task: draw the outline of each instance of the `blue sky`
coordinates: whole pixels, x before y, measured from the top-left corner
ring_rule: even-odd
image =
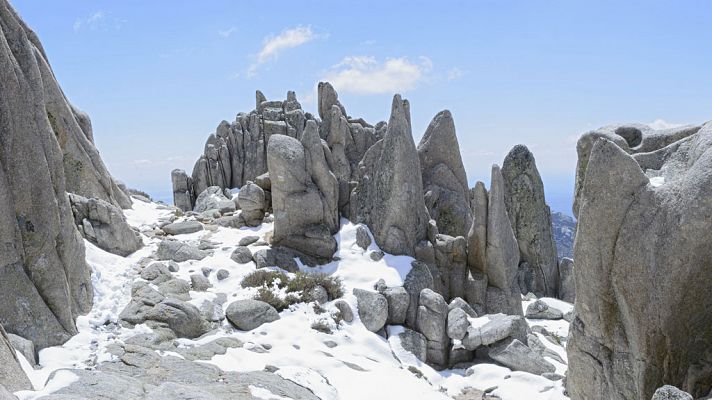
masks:
[[[432,117],[443,108],[452,110],[469,181],[489,180],[490,165],[501,162],[509,149],[519,143],[526,144],[534,153],[546,187],[547,200],[554,210],[569,212],[576,158],[575,143],[578,134],[612,122],[702,123],[712,116],[712,54],[708,50],[712,37],[710,1],[398,1],[322,2],[200,1],[74,1],[16,0],[11,2],[42,40],[58,79],[70,100],[91,115],[97,144],[108,167],[116,177],[159,198],[170,200],[170,171],[177,167],[191,171],[205,140],[222,119],[232,120],[238,112],[254,109],[254,89],[260,89],[271,99],[284,99],[287,90],[295,90],[306,111],[315,111],[315,85],[328,77],[335,85],[349,114],[373,122],[387,120],[393,91],[410,99],[414,134],[417,143]]]

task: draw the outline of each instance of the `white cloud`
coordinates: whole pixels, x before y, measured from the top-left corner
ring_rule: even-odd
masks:
[[[466,73],[457,67],[454,67],[447,71],[447,79],[451,81],[456,80],[462,77],[462,76]]]
[[[326,75],[324,79],[332,84],[338,91],[368,94],[401,92],[414,89],[418,84],[432,68],[432,61],[426,57],[420,57],[417,63],[409,60],[405,57],[397,58],[389,58],[381,63],[376,58],[369,56],[353,56],[344,58],[341,63],[334,66]]]
[[[247,73],[248,77],[254,76],[258,67],[271,59],[276,59],[285,50],[298,47],[316,39],[318,35],[314,33],[310,27],[297,26],[297,27],[286,29],[276,36],[269,36],[264,39],[262,48],[256,57],[256,62],[250,66]]]
[[[125,21],[108,16],[104,11],[99,10],[93,13],[86,18],[77,18],[73,25],[73,29],[76,33],[82,30],[88,30],[92,31],[101,30],[105,31],[112,29],[119,30]]]
[[[223,37],[226,38],[230,37],[231,35],[237,31],[237,28],[233,26],[225,30],[219,31],[218,34]]]
[[[680,127],[685,125],[683,124],[670,123],[662,119],[656,119],[654,122],[646,124],[651,127],[649,128],[656,129],[667,129]]]

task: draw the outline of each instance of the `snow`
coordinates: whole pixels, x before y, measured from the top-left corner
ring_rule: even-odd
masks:
[[[404,350],[397,335],[405,329],[401,326],[387,326],[388,339],[368,331],[358,318],[356,297],[351,294],[354,288],[371,289],[380,278],[389,286],[400,286],[409,272],[413,257],[386,255],[379,261],[371,261],[370,254],[379,249],[374,240],[366,251],[355,244],[358,225],[344,219],[340,230],[335,236],[339,246],[334,262],[314,268],[300,265],[301,270],[327,273],[341,278],[345,288],[345,299],[354,311],[354,322],[336,325],[329,315],[337,310],[333,305],[325,305],[326,313],[318,313],[311,304],[297,304],[280,313],[280,319],[248,332],[236,330],[227,321],[218,329],[201,338],[176,340],[181,348],[208,343],[220,337],[234,337],[245,344],[203,362],[230,371],[242,372],[262,370],[267,366],[278,367],[276,374],[306,387],[322,399],[387,399],[410,398],[438,400],[452,398],[468,387],[484,390],[495,388],[492,392],[504,400],[525,399],[564,399],[562,383],[491,364],[477,364],[468,369],[437,371]],[[117,324],[119,314],[129,302],[132,282],[138,278],[139,260],[154,253],[160,240],[142,236],[146,247],[126,258],[110,254],[87,242],[87,261],[93,270],[94,305],[90,313],[77,319],[78,334],[62,346],[41,350],[39,359],[40,367],[35,370],[24,359],[23,366],[38,392],[19,392],[20,399],[34,399],[65,387],[78,378],[67,369],[91,369],[99,363],[113,360],[106,347],[148,330],[143,324],[129,330]],[[266,240],[273,230],[273,223],[265,223],[258,227],[237,229],[221,227],[178,236],[177,239],[195,244],[206,240],[218,243],[212,255],[198,261],[183,261],[174,276],[190,281],[190,274],[201,273],[202,268],[229,270],[229,277],[219,282],[214,272],[208,276],[212,286],[205,292],[190,292],[190,302],[199,307],[202,303],[222,295],[227,296],[226,308],[233,300],[253,297],[257,289],[240,287],[242,279],[257,268],[254,263],[238,264],[229,258],[240,239],[254,235]],[[156,229],[160,220],[166,220],[174,213],[162,205],[134,201],[132,210],[125,211],[128,223],[142,232]],[[543,326],[564,339],[568,333],[568,323],[560,321],[529,320],[530,324]],[[249,386],[250,393],[257,399],[285,399],[259,386]],[[310,328],[315,321],[326,321],[334,329],[331,335]],[[541,336],[542,342],[565,359],[565,350]],[[544,300],[565,312],[572,306],[554,299]],[[485,325],[491,317],[486,316],[469,320],[476,326]],[[172,351],[156,351],[161,356],[181,356]],[[558,371],[565,371],[566,366],[552,361]],[[265,247],[251,245],[253,252]]]
[[[651,177],[649,180],[651,186],[656,187],[662,186],[665,182],[665,178],[661,176],[656,176],[658,177]]]

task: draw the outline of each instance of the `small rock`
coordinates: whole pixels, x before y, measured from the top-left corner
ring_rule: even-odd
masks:
[[[280,318],[279,314],[270,304],[261,301],[248,299],[246,300],[239,300],[231,303],[226,310],[226,317],[233,325],[239,329],[247,331],[255,329],[263,324],[275,321]]]
[[[239,264],[245,264],[251,262],[253,259],[252,253],[250,249],[244,246],[240,246],[235,249],[231,255],[232,260]]]
[[[190,221],[185,221],[173,223],[163,226],[162,229],[166,234],[173,235],[177,235],[194,233],[203,230],[203,226],[200,222],[193,220],[188,220]]]
[[[324,304],[328,302],[329,298],[327,290],[323,286],[317,285],[309,290],[306,294],[306,298],[310,301],[314,301],[320,304]]]
[[[385,255],[383,251],[379,250],[378,250],[371,252],[369,256],[370,257],[372,261],[380,261],[384,256]]]
[[[526,317],[532,319],[542,319],[553,320],[562,319],[563,315],[562,311],[552,307],[543,301],[541,300],[537,300],[533,303],[529,304],[526,311]]]
[[[219,271],[218,269],[216,276],[219,282],[220,281],[221,281],[228,278],[230,276],[230,272],[224,269],[220,269]]]
[[[171,260],[177,262],[182,262],[190,260],[201,260],[210,255],[205,251],[201,250],[194,246],[181,242],[168,240],[164,240],[159,244],[156,256],[160,260]]]
[[[334,302],[334,306],[340,311],[341,317],[344,321],[349,323],[353,321],[353,313],[351,307],[345,300],[339,299]]]
[[[211,285],[207,277],[203,275],[199,274],[194,274],[190,276],[191,281],[191,285],[194,291],[202,292],[207,291],[207,289],[211,287]]]
[[[387,321],[388,313],[388,303],[385,297],[378,293],[360,289],[354,289],[352,293],[356,296],[358,303],[358,313],[361,320],[369,331],[376,332],[382,329]]]
[[[174,261],[170,260],[167,262],[168,268],[168,270],[173,273],[178,272],[180,269],[180,265]]]
[[[239,246],[248,246],[255,243],[255,242],[259,241],[260,238],[257,236],[248,236],[241,238],[238,243]]]
[[[359,225],[356,231],[356,244],[361,248],[365,250],[371,245],[372,241],[370,236],[366,227],[362,225]]]
[[[384,279],[379,279],[374,285],[374,290],[382,294],[387,288],[387,286]]]
[[[140,277],[157,285],[167,281],[173,278],[173,277],[169,269],[165,264],[158,262],[154,262],[144,268],[141,272]]]

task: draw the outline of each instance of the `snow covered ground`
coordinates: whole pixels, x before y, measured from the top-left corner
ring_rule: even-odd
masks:
[[[255,371],[270,366],[278,367],[278,374],[312,390],[320,399],[445,399],[454,397],[468,387],[486,391],[505,400],[525,399],[536,400],[566,399],[561,382],[522,372],[515,372],[494,364],[477,364],[467,370],[435,371],[402,348],[396,336],[403,328],[389,325],[390,340],[369,332],[359,320],[357,312],[352,323],[343,322],[329,335],[310,328],[318,320],[336,327],[327,313],[316,313],[312,304],[300,304],[280,313],[281,319],[248,332],[237,331],[226,320],[219,329],[195,340],[179,339],[180,346],[188,347],[207,343],[219,337],[236,337],[245,343],[244,347],[228,349],[224,355],[217,355],[206,362],[227,371]],[[87,261],[93,270],[94,306],[90,313],[77,319],[78,334],[62,346],[42,350],[39,355],[40,368],[34,369],[17,353],[36,390],[15,393],[22,400],[37,399],[72,383],[77,377],[69,371],[61,371],[47,381],[52,373],[60,369],[86,369],[113,359],[107,347],[150,329],[141,325],[129,330],[118,324],[118,315],[130,301],[132,282],[138,278],[140,260],[154,253],[160,240],[143,235],[145,247],[127,258],[112,255],[87,242]],[[223,294],[228,298],[224,308],[233,300],[252,297],[256,290],[240,288],[242,277],[255,270],[255,263],[237,264],[229,257],[240,239],[247,236],[265,236],[273,229],[272,224],[266,223],[256,228],[206,230],[176,237],[180,240],[194,242],[204,238],[220,244],[213,255],[199,261],[184,261],[176,277],[188,280],[190,275],[204,268],[229,270],[230,277],[218,282],[214,273],[210,275],[212,287],[206,292],[191,292],[191,302],[200,308],[201,303]],[[303,270],[319,271],[341,277],[345,287],[345,298],[356,311],[356,298],[351,294],[353,288],[372,289],[377,279],[384,279],[389,286],[401,285],[410,269],[411,257],[386,255],[381,261],[373,262],[368,254],[379,249],[374,243],[365,251],[356,245],[356,225],[344,220],[336,237],[339,244],[338,260],[316,268],[301,266]],[[173,212],[157,204],[134,201],[133,209],[125,212],[128,222],[143,232],[153,229],[160,218],[169,216]],[[564,321],[530,320],[530,325],[542,326],[559,337],[564,345],[568,332],[568,323]],[[281,399],[263,388],[250,387],[251,394],[258,399]],[[542,337],[542,342],[566,360],[565,350]],[[545,300],[565,312],[571,308],[570,304],[552,299]],[[567,366],[549,358],[559,374],[564,374]],[[166,351],[160,356],[179,356]],[[524,301],[524,310],[531,301]]]

